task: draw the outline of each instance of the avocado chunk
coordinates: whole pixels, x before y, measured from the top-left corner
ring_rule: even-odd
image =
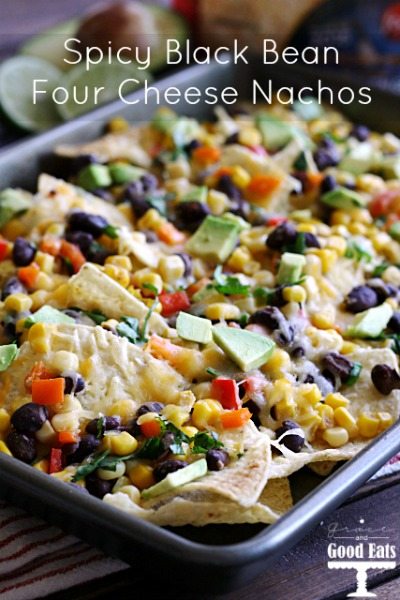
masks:
[[[386,179],[400,179],[400,156],[388,156],[383,158],[379,166],[383,174]]]
[[[350,209],[362,207],[365,207],[367,202],[361,195],[353,191],[343,187],[338,187],[333,190],[322,195],[321,200],[323,203],[329,206],[340,209]]]
[[[197,230],[187,243],[186,248],[188,252],[215,263],[223,263],[229,256],[232,252],[237,242],[240,230],[238,225],[222,218],[208,215]]]
[[[55,324],[74,324],[75,322],[73,318],[54,308],[50,306],[45,305],[32,315],[28,317],[25,321],[25,327],[30,327],[36,323]]]
[[[221,218],[230,222],[235,223],[238,225],[240,232],[247,230],[251,228],[251,225],[246,220],[241,217],[230,212],[227,212],[223,214]]]
[[[267,149],[273,151],[278,150],[287,145],[295,136],[294,128],[287,123],[280,120],[276,117],[263,111],[256,116],[256,123],[263,139],[263,143]]]
[[[177,488],[194,480],[204,476],[207,472],[207,462],[204,458],[192,463],[185,467],[167,475],[165,478],[156,484],[142,491],[142,496],[144,500],[147,500],[172,491]]]
[[[201,318],[184,312],[180,312],[177,318],[176,327],[178,335],[183,339],[199,343],[206,344],[212,340],[212,324],[209,319]]]
[[[31,195],[28,193],[18,189],[7,188],[0,192],[0,227],[2,227],[11,220],[11,219],[27,210],[31,207]]]
[[[6,345],[0,346],[0,372],[5,371],[10,365],[16,357],[18,353],[18,348],[16,344],[10,344]]]
[[[341,170],[346,171],[355,175],[359,175],[368,172],[372,167],[375,157],[373,148],[369,142],[365,142],[359,144],[350,150],[343,158],[338,167]]]
[[[182,202],[190,202],[194,201],[202,203],[206,203],[207,199],[208,190],[206,186],[198,186],[200,187],[195,187],[182,197]]]
[[[282,255],[277,276],[277,280],[278,284],[293,284],[297,282],[300,278],[304,267],[306,263],[306,259],[303,255],[286,252]]]
[[[379,306],[371,308],[358,314],[354,319],[351,325],[347,328],[346,332],[347,336],[357,338],[375,338],[379,336],[386,327],[393,314],[393,309],[387,302]]]
[[[107,166],[98,164],[91,164],[81,170],[78,174],[77,181],[77,185],[85,189],[85,190],[92,191],[98,189],[98,188],[109,187],[113,182],[110,175],[109,169]]]
[[[396,222],[390,227],[389,232],[390,236],[397,241],[400,242],[400,222]]]
[[[121,185],[136,181],[147,172],[143,169],[126,163],[120,162],[109,165],[109,172],[113,182],[118,185]]]
[[[319,104],[317,99],[312,96],[307,96],[302,101],[298,100],[293,103],[293,109],[296,114],[301,119],[307,121],[311,121],[320,118],[324,113],[323,107]]]
[[[250,331],[222,326],[213,326],[213,338],[217,345],[221,347],[228,356],[232,360],[245,372],[258,368],[267,362],[271,356],[276,344],[269,338]]]

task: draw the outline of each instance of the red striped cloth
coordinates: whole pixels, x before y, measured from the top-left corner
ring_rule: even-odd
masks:
[[[68,535],[38,519],[32,517],[21,510],[0,502],[0,600],[34,600],[59,591],[68,589],[78,584],[94,580],[127,568],[128,564],[107,557],[99,551],[80,541],[73,536]],[[374,477],[386,476],[400,470],[400,453],[380,470]]]

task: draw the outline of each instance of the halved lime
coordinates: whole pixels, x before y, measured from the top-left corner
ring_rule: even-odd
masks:
[[[59,120],[51,95],[52,90],[57,86],[60,76],[59,70],[53,65],[42,59],[26,56],[17,56],[7,60],[0,65],[0,103],[7,116],[16,124],[25,130],[38,131],[46,129],[56,124]],[[34,80],[45,80],[37,84],[37,89],[47,93],[36,95],[36,105],[34,101]]]
[[[72,19],[56,25],[34,36],[24,43],[20,49],[21,54],[44,59],[53,64],[60,69],[65,70],[69,70],[71,65],[64,61],[65,58],[74,59],[75,56],[70,56],[64,45],[67,40],[74,36],[79,27],[79,19]]]
[[[134,65],[125,65],[114,61],[111,65],[106,59],[96,65],[92,65],[88,71],[84,63],[75,66],[70,71],[63,75],[59,85],[67,90],[69,97],[66,102],[57,104],[58,113],[66,120],[74,118],[117,98],[119,87],[125,80],[134,79],[140,83],[130,81],[123,85],[122,92],[124,96],[141,86],[145,80],[151,77],[149,73],[139,69]],[[55,94],[58,102],[63,102],[66,97],[65,93],[61,90]],[[96,88],[103,88],[95,95]]]

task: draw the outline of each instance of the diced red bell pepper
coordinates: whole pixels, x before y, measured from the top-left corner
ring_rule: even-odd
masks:
[[[180,292],[168,293],[163,293],[158,297],[162,305],[162,316],[167,317],[171,316],[179,311],[184,311],[189,309],[190,305],[190,301],[188,296],[185,291],[178,291]]]
[[[368,206],[370,212],[373,218],[378,218],[386,215],[390,212],[396,212],[396,210],[393,210],[392,204],[395,200],[399,193],[395,190],[388,190],[375,196]]]
[[[0,261],[2,261],[7,257],[9,245],[7,241],[3,239],[0,239]]]
[[[63,454],[61,449],[56,448],[52,448],[50,453],[49,472],[50,474],[53,473],[59,472],[63,470]]]
[[[212,382],[212,396],[220,402],[224,409],[237,409],[241,407],[241,403],[239,395],[239,386],[235,380],[221,377],[217,377]]]
[[[59,255],[65,259],[69,260],[72,266],[74,273],[77,273],[86,261],[85,257],[82,253],[79,247],[75,245],[64,240],[62,240]]]
[[[283,216],[275,216],[267,219],[266,224],[268,226],[277,226],[287,221],[287,217]]]

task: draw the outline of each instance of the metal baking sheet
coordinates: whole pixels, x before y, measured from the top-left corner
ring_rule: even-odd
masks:
[[[0,453],[0,497],[33,513],[99,547],[106,553],[119,558],[143,570],[157,566],[157,575],[176,585],[192,585],[195,577],[197,591],[203,586],[214,592],[235,589],[252,579],[298,541],[321,520],[355,491],[390,458],[400,450],[400,423],[396,423],[354,458],[324,480],[305,471],[295,477],[296,505],[275,524],[268,527],[261,525],[210,526],[200,528],[187,527],[173,529],[161,528],[129,516],[93,497],[87,496],[10,457]],[[121,115],[131,121],[148,120],[156,108],[155,103],[127,106],[119,102],[114,102],[88,115],[35,137],[14,145],[0,154],[0,187],[19,186],[34,190],[38,172],[54,169],[52,149],[60,143],[79,143],[96,138],[103,132],[105,123],[114,116]],[[309,69],[295,69],[279,65],[273,69],[260,66],[242,68],[229,64],[223,66],[214,64],[210,66],[195,66],[176,73],[156,83],[161,91],[172,85],[182,90],[193,84],[202,90],[211,85],[221,88],[234,84],[245,96],[250,87],[250,80],[255,77],[260,81],[272,77],[277,85],[312,85],[321,75]],[[375,91],[373,105],[348,105],[344,110],[350,118],[381,130],[399,133],[398,97],[385,92]],[[182,102],[174,107],[177,112],[201,118],[209,116],[213,108],[202,105],[188,106]],[[344,83],[337,78],[327,78],[323,80],[333,87],[341,87]],[[143,98],[140,90],[130,98]]]

